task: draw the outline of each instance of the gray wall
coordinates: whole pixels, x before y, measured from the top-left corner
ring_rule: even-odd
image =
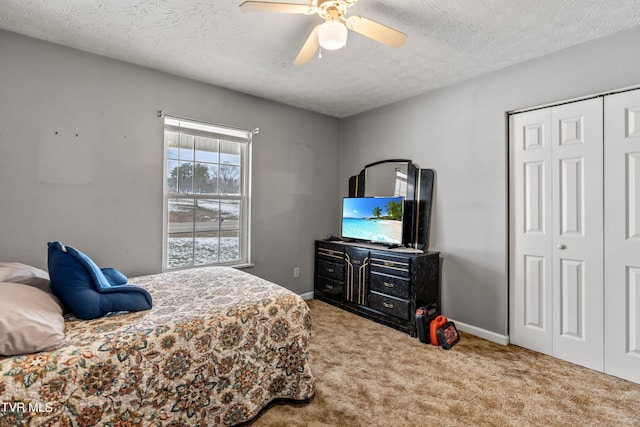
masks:
[[[156,117],[156,111],[245,128],[262,128],[254,143],[253,195],[253,260],[257,267],[247,270],[301,293],[312,291],[312,240],[339,231],[340,196],[346,195],[348,179],[368,163],[387,158],[410,158],[422,167],[437,171],[430,247],[443,253],[443,308],[446,316],[502,335],[508,332],[507,161],[507,111],[640,84],[640,29],[634,29],[457,85],[340,121],[260,99],[9,33],[0,31],[0,258],[46,267],[46,241],[60,240],[87,252],[102,266],[113,266],[132,276],[161,271],[162,217],[162,121]],[[292,279],[292,268],[301,266],[301,278]]]
[[[506,112],[527,107],[569,99],[640,84],[640,27],[602,39],[581,45],[526,63],[498,71],[482,77],[343,120],[340,155],[340,182],[344,183],[366,164],[387,158],[409,158],[423,168],[432,168],[436,172],[435,195],[431,228],[430,248],[443,254],[443,311],[447,316],[470,325],[503,335],[508,334],[508,178],[507,123]],[[346,185],[342,185],[342,194],[346,195]]]
[[[339,199],[338,163],[339,121],[332,118],[98,56],[6,32],[0,30],[0,261],[21,261],[46,269],[46,241],[58,240],[84,251],[100,265],[116,267],[129,276],[161,272],[162,224],[163,121],[155,115],[161,109],[170,114],[248,129],[261,128],[253,144],[253,268],[247,271],[281,284],[298,293],[312,292],[313,240],[324,236],[338,225]],[[295,266],[301,267],[301,278],[293,279],[292,273]]]

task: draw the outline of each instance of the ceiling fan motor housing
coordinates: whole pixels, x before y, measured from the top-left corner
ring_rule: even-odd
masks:
[[[323,19],[328,20],[344,21],[343,16],[346,12],[348,8],[355,4],[358,0],[318,0],[317,11],[318,15],[322,17]]]

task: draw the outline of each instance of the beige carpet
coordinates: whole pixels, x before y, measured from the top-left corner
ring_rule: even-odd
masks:
[[[312,313],[313,331],[310,359],[312,371],[317,381],[316,396],[308,403],[275,402],[264,410],[250,425],[257,426],[381,426],[442,425],[551,426],[640,426],[640,385],[609,376],[550,357],[514,346],[502,346],[461,332],[461,341],[450,350],[423,344],[416,338],[349,313],[322,302],[308,301]]]

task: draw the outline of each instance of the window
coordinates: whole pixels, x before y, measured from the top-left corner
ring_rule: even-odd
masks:
[[[241,265],[250,263],[250,154],[251,132],[209,124],[170,117],[165,117],[164,124],[165,156],[164,190],[165,226],[164,267],[168,269],[210,265]]]

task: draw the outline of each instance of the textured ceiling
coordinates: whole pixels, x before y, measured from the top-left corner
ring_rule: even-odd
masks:
[[[587,41],[640,25],[640,1],[613,0],[360,0],[346,15],[361,15],[408,34],[407,44],[395,50],[351,31],[345,49],[324,53],[303,67],[294,66],[293,61],[312,28],[321,22],[320,17],[240,10],[241,0],[0,0],[0,28],[232,89],[336,117],[345,117],[404,99]],[[308,3],[303,0],[287,0],[292,3]]]

